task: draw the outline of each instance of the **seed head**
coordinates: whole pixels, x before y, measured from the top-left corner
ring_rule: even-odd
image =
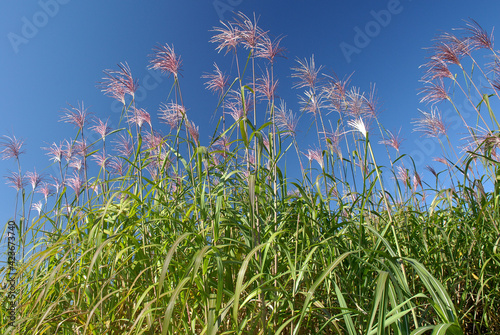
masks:
[[[162,71],[162,73],[167,73],[169,76],[172,75],[177,79],[179,73],[182,69],[182,61],[180,57],[175,54],[174,47],[167,44],[163,46],[159,45],[153,48],[154,53],[149,57],[151,57],[150,64],[149,68]]]
[[[423,136],[429,137],[433,137],[437,138],[442,135],[446,135],[447,128],[442,119],[441,115],[435,107],[430,113],[421,111],[422,117],[412,122],[416,125],[414,131],[422,132]]]
[[[26,152],[22,148],[24,144],[24,140],[18,139],[13,135],[10,137],[5,135],[2,137],[6,138],[0,141],[0,154],[2,155],[2,159],[4,160],[12,158],[19,159],[19,156]]]
[[[126,94],[130,95],[133,98],[138,87],[138,81],[133,79],[130,68],[127,63],[118,63],[119,70],[104,70],[105,78],[104,76],[103,81],[98,84],[98,86],[104,94],[115,99],[125,105],[125,98]]]
[[[221,96],[224,92],[227,86],[228,81],[228,77],[224,75],[215,62],[214,65],[215,69],[213,74],[206,74],[202,76],[202,78],[209,79],[205,84],[207,89],[211,91],[216,92]]]

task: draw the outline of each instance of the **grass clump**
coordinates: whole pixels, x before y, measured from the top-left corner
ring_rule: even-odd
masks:
[[[60,174],[51,178],[33,172],[23,175],[20,162],[23,142],[9,136],[2,144],[3,155],[18,162],[18,171],[7,177],[21,201],[19,222],[19,252],[22,257],[17,267],[18,314],[14,329],[8,326],[7,309],[1,309],[0,325],[8,332],[38,334],[422,334],[492,334],[500,332],[499,198],[498,125],[493,110],[499,96],[499,59],[487,34],[472,20],[461,35],[442,34],[432,49],[430,60],[425,66],[423,101],[452,103],[460,93],[468,98],[478,115],[476,125],[463,123],[470,136],[465,154],[457,156],[438,110],[433,108],[416,121],[418,130],[442,143],[444,171],[429,167],[435,183],[425,183],[408,158],[399,153],[401,138],[384,129],[377,119],[375,92],[363,93],[347,81],[323,74],[312,58],[298,61],[293,73],[297,87],[306,90],[300,101],[301,121],[309,120],[316,130],[318,143],[304,154],[299,150],[298,117],[277,99],[273,65],[284,52],[279,39],[273,40],[251,19],[240,13],[235,20],[215,29],[213,41],[235,59],[235,74],[226,76],[216,64],[214,74],[205,75],[207,87],[219,96],[217,111],[221,115],[211,141],[203,147],[197,127],[187,113],[180,88],[182,61],[170,45],[156,47],[150,66],[169,75],[173,81],[169,100],[160,107],[159,118],[171,131],[163,136],[149,114],[133,99],[137,85],[127,64],[106,72],[101,87],[105,93],[123,104],[122,120],[127,124],[112,131],[106,122],[91,119],[83,104],[66,109],[63,119],[78,128],[75,138],[46,148]],[[482,94],[467,69],[469,65],[479,70],[489,85]],[[389,168],[378,164],[373,147],[383,143],[388,149]],[[494,60],[484,71],[472,55],[490,51]],[[377,144],[368,124],[376,124],[382,138]],[[286,160],[296,162],[297,171],[286,169]],[[255,65],[265,66],[265,74],[258,78]],[[457,88],[453,96],[447,92],[447,84]],[[36,192],[45,196],[40,202],[34,202]],[[100,167],[95,172],[90,164],[93,159]],[[478,90],[480,101],[474,101],[473,90]],[[247,58],[241,58],[242,49],[250,52]],[[464,74],[461,82],[454,72]],[[32,207],[39,213],[30,217]],[[334,111],[339,118],[327,116]],[[300,178],[292,177],[300,169]]]

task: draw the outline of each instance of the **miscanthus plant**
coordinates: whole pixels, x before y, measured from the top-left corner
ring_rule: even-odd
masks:
[[[227,75],[216,63],[212,74],[204,74],[207,88],[215,94],[219,120],[209,141],[203,141],[182,97],[182,60],[171,45],[157,45],[149,59],[151,68],[162,72],[173,80],[169,98],[159,108],[160,128],[134,97],[138,85],[126,63],[105,72],[99,88],[124,106],[118,128],[112,130],[107,121],[94,118],[82,103],[65,109],[61,120],[77,127],[76,137],[44,147],[58,172],[52,177],[22,168],[23,141],[12,135],[1,140],[2,158],[16,160],[17,170],[7,175],[7,181],[16,191],[16,207],[13,213],[18,229],[20,261],[17,266],[17,317],[14,329],[10,327],[5,303],[0,312],[1,333],[34,334],[465,334],[494,334],[499,332],[500,288],[500,172],[498,160],[499,128],[494,109],[498,103],[500,87],[500,60],[493,46],[493,38],[472,20],[457,34],[444,33],[436,40],[424,69],[423,102],[431,103],[415,122],[415,130],[440,142],[444,155],[437,158],[442,168],[428,167],[433,180],[426,182],[402,153],[399,133],[387,131],[377,120],[377,99],[373,88],[366,93],[350,84],[350,79],[326,75],[313,58],[297,60],[291,72],[300,93],[298,114],[293,112],[277,96],[278,79],[272,66],[284,55],[281,38],[273,38],[258,26],[258,21],[242,14],[214,29],[213,44],[236,64]],[[443,101],[453,107],[468,133],[463,151],[455,148],[439,109]],[[299,121],[317,132],[317,143],[305,149],[297,136]],[[465,97],[476,114],[472,125],[455,100]],[[287,171],[286,160],[298,162],[299,178]],[[387,146],[388,159],[374,155],[375,146]],[[1,271],[5,279],[8,269],[4,265]],[[481,62],[486,52],[490,63]],[[7,299],[4,284],[1,299]],[[383,167],[376,159],[390,163]]]

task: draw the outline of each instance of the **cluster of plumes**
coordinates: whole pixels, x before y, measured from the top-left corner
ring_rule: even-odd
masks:
[[[472,52],[479,49],[486,49],[492,51],[495,58],[491,67],[494,73],[498,66],[498,57],[494,51],[493,34],[488,34],[475,20],[469,20],[463,29],[457,30],[463,34],[453,34],[446,32],[439,35],[435,40],[433,46],[429,48],[430,52],[427,63],[422,66],[425,70],[422,80],[424,87],[421,92],[423,95],[420,101],[434,104],[444,100],[450,99],[445,86],[444,80],[449,79],[456,83],[455,75],[452,70],[451,66],[456,66],[463,71],[463,58],[470,57],[475,64],[475,60],[472,57]],[[493,80],[492,85],[498,89],[500,83]]]
[[[258,19],[254,16],[253,20],[244,14],[240,12],[238,12],[234,21],[226,22],[221,22],[222,26],[212,29],[217,34],[209,41],[217,44],[216,49],[219,53],[224,50],[226,54],[231,51],[236,52],[238,46],[242,46],[246,49],[251,49],[255,57],[268,59],[272,64],[276,57],[284,57],[285,49],[280,46],[283,37],[272,39],[267,32],[261,29],[258,25]]]
[[[489,131],[482,128],[472,130],[470,135],[462,139],[467,143],[461,148],[465,152],[478,153],[484,156],[490,156],[495,159],[500,158],[499,152],[497,152],[500,147],[500,134],[496,132]],[[477,158],[477,155],[471,156]]]
[[[100,87],[102,91],[105,95],[115,99],[120,102],[124,104],[126,103],[125,99],[126,95],[130,95],[133,99],[138,88],[138,81],[133,79],[130,68],[127,63],[118,63],[119,70],[107,70],[103,71],[105,76],[99,84],[98,87]]]

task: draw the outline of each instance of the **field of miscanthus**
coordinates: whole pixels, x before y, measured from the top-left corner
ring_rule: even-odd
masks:
[[[23,140],[11,135],[1,138],[2,159],[11,159],[16,169],[6,176],[17,202],[12,216],[17,225],[16,318],[13,329],[9,324],[7,288],[2,284],[1,334],[459,334],[498,334],[500,330],[500,166],[498,160],[499,126],[495,113],[500,91],[500,58],[493,45],[493,37],[472,20],[465,23],[462,30],[442,34],[434,41],[424,68],[422,99],[427,110],[413,123],[416,131],[441,143],[443,156],[427,167],[433,180],[423,181],[410,158],[400,151],[401,137],[386,130],[377,118],[377,100],[373,90],[364,91],[350,84],[350,79],[329,75],[311,59],[298,59],[291,73],[300,96],[300,111],[293,113],[277,95],[273,65],[285,54],[280,38],[274,39],[257,25],[257,21],[240,13],[213,31],[212,43],[233,62],[232,72],[216,65],[212,74],[205,74],[206,88],[213,92],[218,121],[209,141],[203,141],[182,97],[181,58],[170,44],[155,47],[149,66],[171,78],[169,99],[159,107],[158,118],[163,127],[153,127],[150,114],[133,99],[138,86],[125,62],[106,72],[99,86],[105,94],[123,104],[121,126],[111,130],[107,122],[96,118],[80,103],[65,110],[61,119],[75,126],[75,137],[44,147],[58,173],[42,175],[22,169]],[[461,124],[468,135],[462,148],[451,142],[437,105],[450,104],[461,118],[463,113],[454,101],[465,98],[476,114],[475,124]],[[318,142],[306,148],[297,135],[299,125],[310,125]],[[387,157],[376,157],[375,147],[386,147]],[[2,278],[8,277],[8,266],[1,265]],[[292,173],[285,160],[298,162]]]

